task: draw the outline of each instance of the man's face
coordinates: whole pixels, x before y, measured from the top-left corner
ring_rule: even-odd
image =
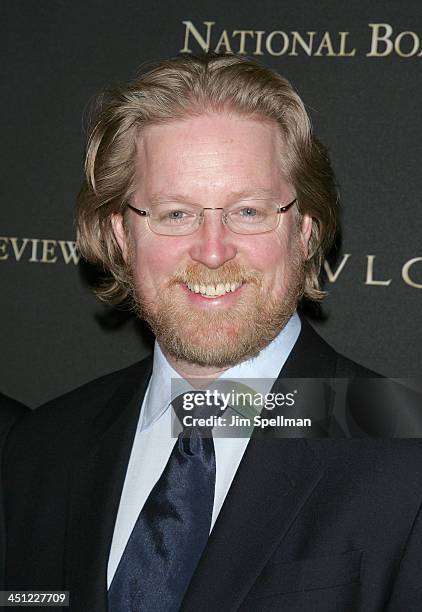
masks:
[[[277,335],[293,312],[302,289],[304,261],[311,230],[311,219],[305,215],[299,227],[292,208],[282,215],[276,230],[258,235],[241,235],[234,233],[222,222],[221,211],[206,210],[203,224],[195,233],[185,236],[158,235],[150,230],[146,219],[127,209],[125,227],[121,215],[114,215],[112,221],[115,234],[126,260],[132,268],[133,282],[141,316],[149,322],[161,347],[170,358],[209,367],[225,368],[255,355]],[[270,123],[233,114],[216,114],[212,113],[146,128],[139,137],[137,157],[137,187],[131,204],[139,209],[164,201],[175,201],[198,205],[204,208],[223,208],[254,197],[274,199],[283,206],[294,200],[295,192],[280,172],[283,146],[277,127]],[[187,282],[191,286],[212,286],[223,285],[230,290],[217,297],[210,297],[188,289]]]

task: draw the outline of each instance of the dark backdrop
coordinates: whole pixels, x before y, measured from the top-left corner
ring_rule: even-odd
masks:
[[[142,61],[176,54],[183,49],[198,52],[208,41],[211,49],[238,52],[243,39],[245,52],[288,76],[306,102],[318,137],[329,147],[341,189],[343,234],[338,256],[330,265],[326,287],[330,293],[323,307],[323,318],[315,323],[321,334],[342,352],[376,370],[393,377],[419,376],[421,361],[422,242],[421,176],[422,10],[419,0],[396,2],[319,2],[264,0],[257,2],[125,1],[3,0],[0,43],[3,62],[1,198],[0,235],[1,313],[1,391],[33,406],[91,379],[134,362],[150,350],[139,325],[131,317],[122,316],[96,302],[89,289],[83,269],[75,263],[73,216],[74,200],[81,181],[84,144],[83,114],[89,100],[105,85],[132,77]]]

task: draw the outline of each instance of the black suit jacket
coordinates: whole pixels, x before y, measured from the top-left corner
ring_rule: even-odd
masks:
[[[24,405],[16,400],[1,393],[0,394],[0,445],[6,437],[8,432],[15,422],[26,413],[30,410]]]
[[[422,520],[419,512],[422,499],[422,446],[418,440],[334,439],[261,439],[252,437],[182,604],[183,612],[240,610],[245,612],[275,610],[325,612],[365,611],[416,611],[422,607]],[[70,589],[72,611],[104,612],[107,608],[106,574],[113,529],[139,412],[151,371],[150,358],[136,365],[97,380],[41,408],[15,430],[8,443],[6,469],[8,542],[7,589]],[[305,322],[298,340],[283,369],[283,376],[329,378],[347,374],[366,375],[364,370],[337,354]]]
[[[3,444],[6,437],[13,424],[29,410],[28,408],[19,402],[1,393],[0,394],[0,466],[3,449]],[[0,478],[0,589],[2,588],[4,578],[5,556],[5,550],[6,544],[3,514],[3,488]]]

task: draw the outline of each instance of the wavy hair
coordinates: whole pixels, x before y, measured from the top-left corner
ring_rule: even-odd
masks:
[[[326,295],[320,288],[319,277],[324,257],[331,246],[336,233],[338,208],[338,194],[334,175],[326,149],[313,136],[310,120],[301,99],[287,80],[272,70],[248,59],[232,55],[207,54],[202,57],[185,55],[151,64],[133,81],[106,91],[97,97],[88,138],[85,166],[85,178],[77,200],[76,220],[78,248],[83,257],[103,270],[103,280],[95,290],[98,297],[105,302],[117,304],[130,298],[132,289],[131,275],[114,235],[111,223],[112,213],[123,213],[134,191],[136,141],[146,127],[212,111],[217,112],[228,111],[261,118],[278,126],[282,136],[283,150],[280,154],[280,167],[285,177],[295,189],[299,214],[298,221],[305,212],[313,218],[308,258],[305,264],[304,297],[313,300],[320,300]]]

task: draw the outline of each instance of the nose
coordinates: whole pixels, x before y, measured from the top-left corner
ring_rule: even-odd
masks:
[[[221,209],[206,209],[204,212],[204,218],[201,227],[192,235],[193,243],[190,251],[190,255],[193,260],[203,264],[212,269],[217,269],[225,263],[233,259],[237,254],[236,239],[236,235],[225,226],[222,221],[222,213]]]

